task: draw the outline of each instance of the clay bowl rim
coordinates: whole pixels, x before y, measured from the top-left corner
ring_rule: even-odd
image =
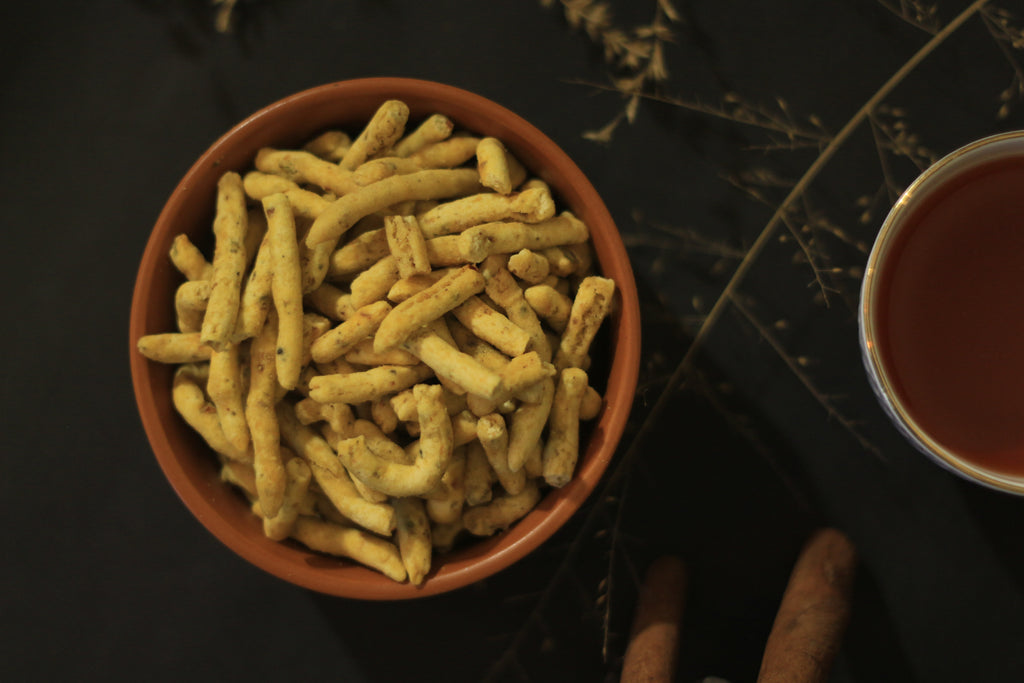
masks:
[[[130,366],[137,406],[150,446],[167,480],[188,509],[208,531],[235,553],[266,572],[304,588],[334,596],[367,600],[397,600],[424,597],[451,591],[487,578],[529,554],[555,533],[579,509],[601,479],[615,454],[629,416],[639,375],[640,341],[639,302],[631,264],[614,221],[593,185],[564,151],[541,131],[503,105],[460,88],[436,82],[405,78],[365,78],[323,84],[289,95],[251,114],[215,141],[186,172],[160,212],[140,261],[131,307],[129,339]],[[551,186],[560,208],[570,208],[591,227],[593,244],[602,273],[616,280],[619,301],[610,324],[605,408],[590,431],[574,479],[561,490],[547,492],[534,510],[507,531],[446,555],[420,586],[395,582],[363,566],[314,553],[295,543],[268,541],[244,500],[220,480],[208,449],[172,409],[169,396],[171,368],[147,361],[135,349],[140,335],[173,330],[172,286],[181,279],[166,258],[172,237],[184,231],[198,241],[209,231],[216,177],[226,170],[245,171],[259,147],[296,145],[331,126],[350,127],[366,121],[379,104],[390,97],[408,102],[413,120],[438,111],[448,115],[462,128],[501,139],[525,166]]]

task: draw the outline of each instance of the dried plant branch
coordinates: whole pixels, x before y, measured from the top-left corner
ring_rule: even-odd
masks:
[[[767,342],[775,354],[781,358],[791,372],[805,388],[826,411],[828,417],[836,422],[855,439],[862,448],[880,458],[883,454],[867,437],[860,432],[855,422],[845,417],[835,406],[831,397],[819,390],[804,369],[810,364],[810,360],[802,356],[795,357],[788,352],[772,331],[757,318],[749,308],[736,297],[731,300],[732,307],[757,331],[760,338]]]
[[[1024,29],[1013,25],[1014,17],[1007,11],[1001,8],[991,7],[984,10],[982,15],[986,28],[1013,69],[1014,75],[1010,85],[999,94],[1000,106],[996,115],[998,119],[1005,119],[1011,114],[1013,100],[1019,100],[1024,94],[1024,71],[1012,51],[1024,49]]]
[[[924,3],[917,0],[900,0],[896,2],[889,0],[879,0],[879,4],[909,24],[932,35],[938,31],[940,25],[937,6]]]

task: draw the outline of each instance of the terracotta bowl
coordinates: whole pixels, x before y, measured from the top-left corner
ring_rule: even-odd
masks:
[[[463,587],[502,570],[537,548],[576,512],[604,474],[623,433],[637,386],[640,347],[640,320],[635,280],[619,232],[597,192],[573,161],[547,136],[508,109],[477,95],[443,84],[398,78],[373,78],[332,83],[294,94],[264,108],[233,127],[197,160],[174,190],[158,218],[144,252],[138,272],[130,319],[130,361],[135,394],[142,422],[156,458],[173,488],[198,521],[234,552],[272,575],[317,592],[356,599],[389,600],[428,596]],[[570,209],[589,225],[601,272],[616,281],[620,299],[611,320],[606,321],[591,370],[592,384],[605,386],[605,407],[596,420],[587,425],[576,476],[565,488],[549,491],[535,509],[507,531],[436,557],[433,569],[421,586],[398,583],[353,562],[313,553],[296,543],[269,541],[242,496],[221,482],[213,453],[180,418],[171,404],[172,367],[148,361],[134,350],[141,335],[174,330],[173,292],[182,279],[167,258],[173,236],[184,231],[198,244],[209,244],[217,177],[227,170],[249,170],[258,148],[296,146],[331,126],[357,133],[384,99],[398,98],[410,105],[411,121],[438,112],[448,115],[459,128],[500,138],[526,167],[550,185],[560,209]]]

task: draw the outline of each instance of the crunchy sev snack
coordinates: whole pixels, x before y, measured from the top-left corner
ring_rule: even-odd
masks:
[[[500,140],[456,131],[452,121],[438,113],[407,132],[408,107],[388,100],[355,138],[331,129],[296,149],[262,148],[244,174],[227,170],[218,187],[211,261],[184,234],[175,238],[168,256],[183,278],[174,299],[177,330],[141,337],[137,350],[152,361],[177,365],[172,390],[173,406],[217,455],[223,481],[240,490],[268,539],[296,541],[317,552],[348,558],[398,581],[420,586],[437,566],[436,558],[468,539],[500,532],[531,512],[545,491],[571,482],[580,454],[581,423],[600,414],[603,398],[587,379],[591,343],[612,308],[615,283],[594,273],[587,226],[568,211],[559,212],[548,185],[532,178]]]

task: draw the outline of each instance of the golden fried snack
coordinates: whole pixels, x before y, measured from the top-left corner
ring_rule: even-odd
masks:
[[[555,375],[556,371],[553,365],[543,360],[537,352],[532,351],[511,359],[499,373],[501,381],[498,389],[490,399],[482,399],[478,396],[467,396],[467,404],[472,412],[481,417],[497,410],[505,403],[513,398],[530,403],[537,403],[543,398],[542,381]]]
[[[511,417],[509,428],[508,462],[510,471],[517,471],[522,468],[534,445],[540,441],[551,411],[556,385],[554,378],[549,378],[542,381],[543,393],[540,401],[536,403],[524,403],[518,407]]]
[[[429,494],[425,502],[427,515],[434,524],[449,524],[460,520],[465,501],[466,446],[455,448],[446,470],[437,489]]]
[[[187,366],[181,366],[175,373],[172,386],[172,401],[177,411],[183,418],[206,442],[215,452],[229,459],[243,463],[252,463],[252,453],[246,450],[240,451],[225,437],[215,407],[207,401],[202,389],[191,374]]]
[[[431,269],[431,264],[427,251],[424,237],[414,216],[389,216],[385,218],[384,228],[391,254],[395,258],[400,277],[406,278],[416,274],[429,273]]]
[[[329,318],[341,321],[347,320],[354,314],[356,309],[352,304],[352,295],[328,283],[323,283],[315,289],[305,294],[304,300],[310,307],[314,308]]]
[[[579,419],[583,421],[588,421],[594,419],[599,415],[603,405],[603,398],[599,392],[592,386],[588,386],[580,402],[579,415]]]
[[[340,279],[356,275],[388,255],[390,251],[386,233],[383,228],[375,228],[355,236],[335,250],[331,255],[327,277],[333,279]]]
[[[409,582],[420,586],[430,569],[432,556],[431,526],[425,510],[424,503],[421,499],[407,497],[394,500],[394,504],[397,520],[396,539],[402,561],[408,575]]]
[[[500,221],[512,221],[528,223],[535,223],[554,217],[555,206],[549,190],[545,187],[525,190],[508,195],[485,192],[441,203],[417,216],[424,235],[427,239],[460,233],[473,226]]]
[[[469,263],[478,263],[486,258],[488,254],[488,242],[482,238],[465,242],[459,239],[459,235],[447,235],[428,239],[425,244],[428,259],[432,267],[441,268],[459,266]]]
[[[488,461],[496,475],[499,482],[507,493],[513,495],[520,493],[526,485],[526,474],[523,468],[513,472],[508,465],[508,434],[505,422],[501,415],[494,413],[479,418],[477,425],[477,434]]]
[[[374,348],[380,352],[397,346],[415,330],[440,317],[473,295],[483,290],[485,284],[483,276],[473,267],[466,266],[450,273],[434,284],[395,306],[379,326],[374,342]]]
[[[530,333],[515,324],[504,315],[493,308],[478,297],[472,296],[451,310],[458,321],[477,336],[507,355],[516,356],[524,353],[531,342]]]
[[[377,301],[384,299],[390,290],[401,278],[397,260],[394,256],[388,255],[357,275],[350,284],[351,302],[354,307],[361,308]]]
[[[555,331],[562,332],[567,325],[572,307],[572,300],[549,284],[538,284],[524,290],[524,298],[540,317]]]
[[[581,368],[569,367],[561,371],[552,404],[549,422],[549,433],[542,455],[544,481],[553,487],[560,488],[571,480],[579,454],[579,411],[582,398],[587,388],[587,375]]]
[[[409,108],[404,102],[397,100],[387,100],[379,107],[365,127],[352,143],[338,164],[343,169],[353,170],[369,158],[392,147],[403,135],[409,115]]]
[[[419,126],[396,143],[393,148],[393,153],[400,157],[406,157],[416,152],[429,144],[439,142],[448,138],[453,133],[454,123],[450,118],[442,114],[433,114],[425,119]]]
[[[162,363],[175,364],[208,361],[212,355],[212,349],[201,341],[199,332],[187,333],[160,333],[141,336],[137,343],[137,348],[142,355],[151,360]]]
[[[299,422],[290,403],[279,402],[276,410],[282,438],[288,447],[309,465],[314,480],[337,511],[346,518],[368,530],[387,536],[391,534],[396,524],[394,510],[390,505],[366,501],[359,494],[337,454],[323,437]]]
[[[365,500],[372,503],[385,503],[390,499],[387,495],[369,487],[357,478],[353,477],[349,474],[351,482],[359,496]],[[341,435],[330,426],[325,424],[320,427],[320,432],[324,439],[336,452],[342,447],[340,442],[347,438],[351,438],[351,434]]]
[[[322,375],[312,378],[309,383],[310,397],[321,403],[341,402],[355,404],[371,401],[390,394],[396,393],[430,377],[433,371],[426,365],[408,366],[392,365],[375,367],[362,371],[345,374]]]
[[[347,527],[309,517],[301,516],[296,521],[290,536],[312,550],[332,555],[346,557],[379,571],[393,580],[401,582],[406,580],[407,574],[397,547],[391,542],[355,528]]]
[[[284,502],[288,481],[284,458],[281,452],[281,442],[275,406],[277,402],[278,385],[276,371],[276,359],[277,321],[275,315],[271,315],[261,331],[253,340],[250,347],[249,387],[245,402],[244,412],[252,442],[256,485],[261,509],[265,518],[273,518],[278,515]]]
[[[493,269],[487,281],[485,291],[492,300],[504,309],[508,318],[514,325],[527,333],[529,337],[529,348],[538,353],[543,361],[551,361],[552,351],[536,312],[525,299],[522,289],[507,268]]]
[[[169,254],[172,264],[189,280],[208,280],[212,277],[213,267],[206,259],[201,252],[191,241],[187,235],[179,234],[173,239]]]
[[[468,250],[475,240],[486,240],[488,254],[511,254],[526,249],[538,251],[548,247],[585,242],[589,237],[589,232],[585,224],[567,210],[558,216],[536,224],[517,222],[495,222],[474,226],[460,233],[460,239]]]
[[[268,224],[268,246],[272,255],[272,269],[271,292],[278,321],[278,336],[276,357],[278,382],[286,389],[293,389],[297,386],[302,365],[303,333],[303,317],[301,273],[294,217],[287,199],[282,193],[266,196],[262,201]]]
[[[237,451],[245,451],[249,446],[250,438],[245,416],[243,393],[241,382],[239,352],[238,345],[229,345],[224,351],[214,351],[210,361],[207,388],[207,393],[216,410],[224,435]]]
[[[438,269],[432,270],[428,273],[418,273],[398,280],[388,291],[386,297],[390,301],[396,303],[400,303],[433,284],[449,273],[452,269]]]
[[[323,212],[331,202],[317,193],[304,189],[294,182],[282,176],[258,171],[251,171],[243,177],[243,183],[247,196],[254,200],[259,201],[271,194],[282,193],[287,197],[295,215],[304,218],[313,220]]]
[[[255,165],[256,169],[265,173],[281,176],[298,185],[311,184],[338,195],[357,191],[360,186],[353,180],[351,171],[341,168],[338,164],[322,159],[307,151],[295,150],[281,150],[270,148],[263,148],[256,154]]]
[[[340,161],[346,151],[351,144],[351,139],[348,133],[338,130],[326,130],[303,145],[303,150],[330,161]]]
[[[475,156],[479,138],[472,136],[459,134],[438,142],[429,144],[410,154],[408,158],[420,164],[423,169],[452,169],[460,166]]]
[[[562,336],[554,361],[555,366],[560,370],[569,367],[582,367],[586,358],[592,341],[603,320],[611,311],[615,289],[614,280],[597,276],[588,276],[581,281],[572,305],[569,319]]]
[[[283,540],[290,535],[301,510],[308,491],[312,475],[308,464],[299,457],[291,457],[291,452],[283,448],[282,459],[286,461],[285,469],[286,481],[281,503],[276,514],[268,516],[263,506],[263,499],[259,501],[263,518],[264,535],[269,539],[278,541]]]
[[[255,485],[255,475],[251,464],[235,461],[221,456],[220,460],[220,479],[238,488],[250,502],[256,501],[258,497]]]
[[[359,308],[352,316],[320,337],[312,344],[311,349],[312,360],[318,363],[327,362],[342,356],[353,348],[357,343],[373,334],[392,307],[388,302],[382,300]]]
[[[374,350],[372,336],[359,341],[345,354],[344,359],[351,364],[367,366],[392,365],[399,365],[414,366],[420,364],[420,359],[402,348],[395,348],[379,353]]]
[[[452,422],[445,407],[442,396],[443,389],[438,385],[418,384],[414,389],[419,407],[420,438],[415,445],[419,455],[412,464],[403,464],[386,461],[374,454],[367,446],[363,435],[348,439],[339,444],[339,457],[351,473],[373,488],[395,497],[423,496],[437,487],[449,463],[454,445]]]
[[[467,444],[465,450],[466,454],[465,483],[465,505],[470,506],[477,506],[490,502],[493,496],[493,484],[497,481],[497,477],[489,463],[482,444],[477,440]]]
[[[230,344],[239,308],[242,279],[246,264],[246,256],[244,246],[248,218],[241,178],[237,172],[226,172],[219,178],[215,215],[213,227],[215,242],[212,274],[210,278],[211,292],[201,330],[201,340],[216,350],[222,350]]]
[[[231,340],[235,343],[254,337],[262,327],[269,311],[273,306],[272,292],[273,258],[268,238],[264,237],[257,251],[253,265],[245,281],[241,296],[235,327]]]
[[[501,385],[501,377],[471,357],[450,344],[437,334],[434,327],[428,325],[420,328],[412,333],[403,343],[403,347],[432,369],[439,378],[443,378],[472,394],[490,398],[495,395]]]
[[[465,195],[480,190],[479,177],[475,169],[430,169],[409,174],[392,176],[339,197],[315,220],[306,237],[306,243],[312,247],[322,242],[336,244],[340,237],[361,218],[403,201],[433,199]]]
[[[477,166],[482,185],[493,190],[499,194],[506,195],[510,194],[512,190],[512,181],[508,156],[504,145],[497,139],[493,137],[483,137],[476,148]]]
[[[209,298],[211,288],[209,280],[186,280],[175,291],[175,309],[177,325],[180,332],[200,332],[202,321]]]
[[[525,248],[508,257],[508,269],[512,274],[530,284],[538,284],[545,280],[550,272],[550,264],[547,258],[540,254]]]
[[[390,404],[396,415],[401,422],[418,421],[418,410],[413,389],[410,388],[397,393],[390,397]],[[465,397],[446,390],[443,394],[443,399],[449,415],[454,415],[466,409],[466,401]]]
[[[467,509],[463,515],[463,523],[467,531],[476,536],[490,536],[507,528],[530,512],[539,502],[541,495],[540,490],[535,480],[530,480],[520,493],[513,495],[507,494],[495,497],[489,503]]]

